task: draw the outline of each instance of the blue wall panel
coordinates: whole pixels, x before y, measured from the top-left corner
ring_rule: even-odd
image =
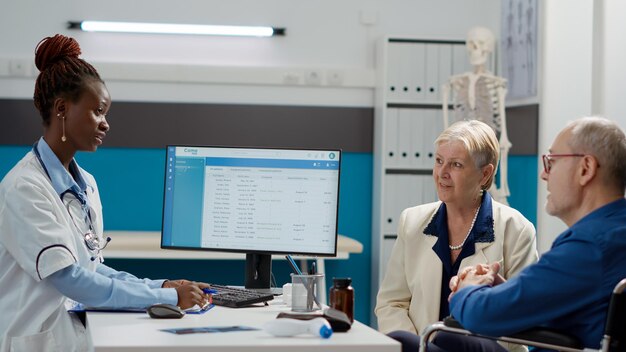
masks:
[[[508,163],[509,187],[511,194],[508,199],[510,206],[518,210],[529,220],[533,223],[536,228],[537,224],[537,187],[546,187],[539,178],[538,169],[538,158],[536,155],[524,156],[509,156]]]

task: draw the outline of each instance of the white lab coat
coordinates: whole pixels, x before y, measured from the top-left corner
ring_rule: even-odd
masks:
[[[52,186],[51,182],[35,154],[31,151],[7,174],[0,185],[0,306],[0,352],[17,351],[93,351],[89,323],[86,328],[75,315],[67,312],[67,299],[44,278],[76,262],[89,270],[95,270],[96,262],[90,259],[96,255],[85,246],[83,229],[87,226],[79,215],[73,222],[66,206]],[[92,222],[97,234],[102,234],[102,210],[96,183],[92,176],[81,169],[83,176],[88,184],[87,197],[92,209]],[[80,214],[79,208],[74,209],[73,205],[81,205],[76,201],[72,201],[72,214]],[[70,193],[63,196],[66,203],[72,197]]]

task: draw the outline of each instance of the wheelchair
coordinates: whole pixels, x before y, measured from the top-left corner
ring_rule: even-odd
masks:
[[[600,350],[586,349],[577,338],[548,328],[539,327],[533,328],[508,336],[493,337],[473,333],[463,328],[453,317],[449,317],[440,322],[435,323],[427,327],[422,334],[420,339],[419,352],[428,352],[428,343],[434,333],[441,331],[469,336],[475,336],[505,342],[550,349],[567,352],[587,352],[591,351],[612,352],[626,352],[626,294],[622,294],[626,288],[626,279],[622,279],[615,287],[611,295],[604,334]]]

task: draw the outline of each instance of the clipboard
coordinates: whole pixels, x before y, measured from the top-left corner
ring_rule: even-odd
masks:
[[[86,306],[81,303],[76,303],[68,312],[74,313],[91,312],[95,312],[134,313],[147,313],[147,308],[122,308],[100,307],[92,307]],[[184,311],[187,314],[203,314],[212,309],[216,305],[212,304],[208,304],[206,307],[199,309],[195,309],[191,308]]]

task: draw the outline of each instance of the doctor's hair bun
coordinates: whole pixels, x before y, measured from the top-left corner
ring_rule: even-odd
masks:
[[[51,115],[55,115],[52,110],[55,99],[61,97],[75,102],[79,99],[87,84],[95,80],[104,83],[94,67],[79,57],[81,50],[78,43],[75,39],[59,34],[47,37],[40,41],[35,50],[35,63],[40,72],[36,80],[34,94],[34,105],[39,111],[45,125],[49,125]]]
[[[77,59],[81,53],[80,45],[78,43],[74,38],[69,37],[59,34],[57,34],[52,37],[47,37],[41,40],[38,44],[35,51],[35,63],[39,71],[43,71],[53,64],[65,58],[72,58]]]

